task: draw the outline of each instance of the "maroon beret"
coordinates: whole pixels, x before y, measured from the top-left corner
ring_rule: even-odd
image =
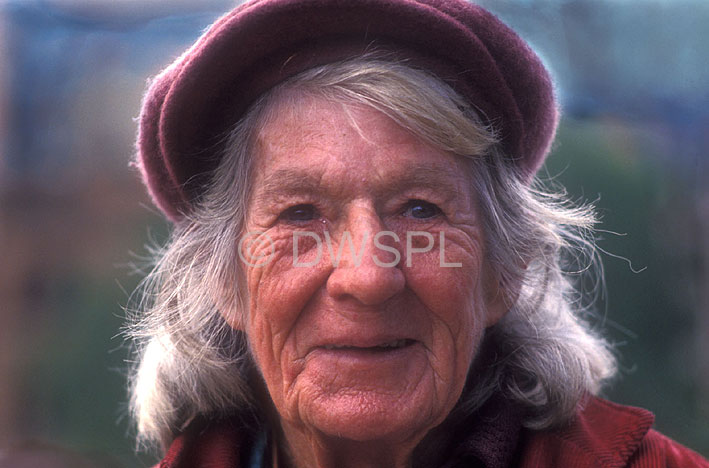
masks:
[[[523,177],[529,180],[543,162],[555,133],[558,117],[551,79],[538,57],[518,35],[487,11],[464,0],[254,0],[238,7],[221,18],[186,52],[152,81],[143,102],[138,139],[138,166],[157,206],[173,221],[179,222],[199,197],[218,162],[223,135],[261,94],[288,78],[309,68],[355,56],[374,47],[402,54],[447,82],[476,108],[485,122],[498,131],[505,154],[517,164]]]

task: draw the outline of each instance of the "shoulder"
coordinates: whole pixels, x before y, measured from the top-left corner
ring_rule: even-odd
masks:
[[[709,468],[709,461],[695,452],[654,430],[650,430],[637,451],[630,460],[629,466],[635,468],[642,468],[648,466],[658,466],[673,468],[696,467]],[[650,462],[655,463],[651,465]]]
[[[173,440],[160,463],[152,468],[191,468],[195,467],[230,468],[251,466],[252,452],[260,437],[262,430],[252,418],[238,414],[225,418],[206,418],[195,421]]]
[[[652,413],[643,409],[615,404],[599,398],[592,397],[587,400],[573,421],[566,426],[555,430],[543,431],[531,431],[525,434],[520,466],[524,468],[555,467],[582,468],[586,467],[629,468],[677,468],[692,467],[709,468],[709,462],[694,452],[651,429],[654,419]]]

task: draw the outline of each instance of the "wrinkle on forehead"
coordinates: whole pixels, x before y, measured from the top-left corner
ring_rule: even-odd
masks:
[[[470,194],[470,175],[467,162],[464,158],[433,147],[375,108],[362,104],[332,100],[293,90],[274,100],[257,135],[254,174],[257,180],[250,196],[250,206],[264,206],[288,196],[309,195],[340,196],[347,192],[366,190],[367,194],[384,197],[402,193],[412,188],[424,189],[448,199]],[[472,207],[466,203],[458,208],[467,211]],[[374,118],[372,112],[380,115]]]
[[[403,128],[391,118],[388,126],[379,126],[358,118],[357,114],[362,111],[375,111],[387,115],[375,106],[343,98],[337,98],[318,95],[316,92],[296,88],[284,90],[273,96],[267,108],[255,140],[261,149],[282,147],[284,145],[292,146],[295,142],[291,139],[282,136],[298,134],[298,143],[306,147],[317,147],[323,136],[339,130],[334,123],[319,112],[325,102],[325,107],[338,107],[347,123],[347,129],[352,129],[365,141],[373,146],[380,145],[386,140],[387,145],[410,144],[411,138],[419,139],[416,135]],[[278,128],[278,132],[273,132],[274,126]]]
[[[363,182],[374,182],[374,177],[383,181],[375,191],[374,195],[383,196],[400,192],[410,187],[416,187],[423,188],[449,195],[453,197],[461,194],[463,188],[461,183],[461,174],[455,168],[445,164],[416,164],[406,168],[406,171],[392,178],[373,172]],[[254,201],[258,203],[267,202],[269,198],[275,194],[283,196],[323,192],[328,192],[337,187],[328,187],[327,181],[318,173],[294,167],[285,167],[268,174],[260,183],[254,197]]]

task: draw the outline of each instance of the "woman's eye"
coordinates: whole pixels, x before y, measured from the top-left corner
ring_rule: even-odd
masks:
[[[407,205],[407,207],[404,213],[405,216],[409,216],[418,219],[429,219],[441,214],[441,210],[434,204],[421,200],[411,200]]]
[[[318,215],[317,211],[313,205],[307,204],[301,204],[290,207],[280,214],[280,218],[286,221],[293,222],[301,222],[310,221],[316,219]]]

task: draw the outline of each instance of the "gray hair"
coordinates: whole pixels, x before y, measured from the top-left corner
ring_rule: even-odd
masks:
[[[472,108],[450,87],[428,73],[379,55],[368,56],[318,67],[298,75],[260,98],[226,138],[223,156],[210,185],[185,222],[175,227],[165,247],[153,250],[154,266],[142,283],[132,308],[128,332],[135,342],[136,363],[131,375],[131,407],[141,442],[167,444],[197,416],[222,414],[255,406],[253,388],[249,381],[253,366],[244,335],[229,326],[220,311],[239,321],[245,304],[237,246],[243,232],[250,177],[250,156],[256,134],[272,117],[273,103],[293,98],[293,89],[339,102],[369,105],[432,145],[468,159],[484,221],[486,257],[502,284],[519,289],[519,295],[504,318],[486,332],[482,348],[494,346],[496,359],[476,369],[476,387],[464,395],[464,406],[471,412],[497,391],[526,408],[525,427],[548,428],[568,421],[585,395],[598,393],[604,381],[615,374],[615,360],[606,341],[596,334],[587,320],[589,313],[580,290],[580,278],[601,269],[595,267],[596,251],[591,237],[594,215],[590,207],[574,207],[563,192],[557,195],[535,182],[530,185],[521,180],[511,155],[501,154],[494,130],[483,125]]]

